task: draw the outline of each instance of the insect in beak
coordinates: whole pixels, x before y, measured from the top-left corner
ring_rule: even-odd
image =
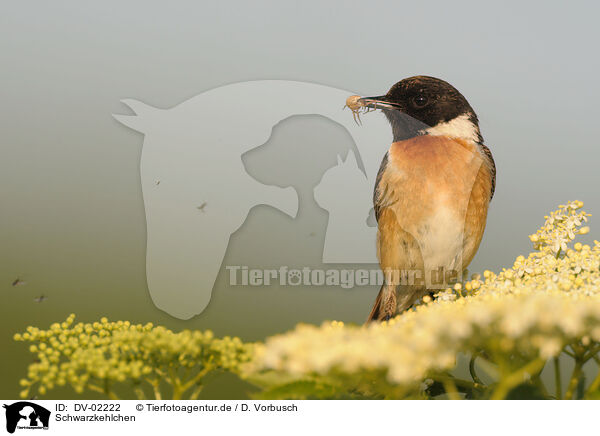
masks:
[[[361,125],[360,115],[379,109],[394,109],[398,110],[401,108],[395,103],[389,102],[386,96],[368,97],[361,97],[357,95],[354,95],[347,98],[345,107],[348,107],[352,112],[354,121],[359,125]]]

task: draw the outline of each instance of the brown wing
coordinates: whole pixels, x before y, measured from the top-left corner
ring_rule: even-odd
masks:
[[[389,152],[386,152],[379,169],[377,175],[374,188],[373,198],[374,210],[376,219],[378,222],[381,214],[382,208],[386,206],[385,201],[388,198],[387,193],[387,185],[382,183],[382,178],[388,164]]]
[[[494,160],[490,149],[484,144],[480,144],[480,148],[484,155],[487,159],[489,164],[489,169],[491,180],[491,189],[490,200],[492,199],[495,192],[496,180],[496,168]]]

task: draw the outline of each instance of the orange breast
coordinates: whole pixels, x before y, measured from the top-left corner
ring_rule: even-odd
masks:
[[[480,243],[484,231],[492,184],[489,164],[484,155],[479,152],[476,144],[441,136],[425,135],[394,143],[388,151],[388,162],[380,177],[375,196],[375,205],[378,210],[378,253],[382,269],[420,269],[425,271],[426,277],[431,271],[442,268],[448,271],[453,269],[460,273],[471,261]]]

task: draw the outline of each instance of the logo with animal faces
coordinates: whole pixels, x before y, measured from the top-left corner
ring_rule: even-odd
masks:
[[[238,83],[210,90],[169,109],[160,109],[133,99],[121,100],[135,115],[113,115],[122,124],[144,135],[140,166],[141,180],[147,227],[146,272],[148,287],[155,306],[176,317],[187,319],[202,312],[209,303],[215,279],[220,270],[230,237],[243,224],[252,208],[258,205],[269,205],[291,218],[298,217],[298,196],[294,187],[263,183],[250,175],[241,156],[268,142],[274,126],[291,117],[302,115],[317,115],[341,126],[348,132],[354,143],[351,150],[340,154],[341,168],[320,175],[316,200],[329,214],[322,258],[316,260],[328,263],[377,263],[374,242],[376,228],[366,222],[372,207],[370,194],[381,159],[390,141],[389,130],[383,117],[372,118],[370,129],[360,129],[348,111],[343,112],[343,103],[351,91],[304,82],[267,80]],[[288,156],[280,155],[268,163],[271,168],[289,167]],[[348,203],[340,194],[340,184],[352,187],[353,201]],[[347,232],[358,238],[350,243]]]
[[[253,209],[261,205],[285,219],[300,222],[307,204],[312,203],[325,212],[326,219],[309,224],[308,236],[324,235],[321,249],[308,260],[311,264],[370,264],[377,267],[375,238],[377,230],[372,201],[373,189],[381,162],[393,138],[385,116],[370,116],[362,128],[343,106],[351,91],[311,83],[280,80],[264,80],[231,84],[204,92],[171,108],[163,109],[132,99],[121,100],[134,114],[113,116],[117,121],[143,135],[140,170],[147,228],[146,275],[151,298],[158,308],[180,319],[188,319],[201,313],[209,304],[217,276],[222,269],[230,239],[249,218]],[[268,249],[271,235],[265,234],[263,242],[252,248],[258,253]],[[332,126],[347,139],[330,139],[326,125]],[[312,123],[300,130],[293,127],[306,121],[305,117],[311,117]],[[276,136],[287,138],[282,142],[272,140]]]
[[[51,412],[45,408],[34,403],[26,401],[21,401],[8,405],[2,405],[5,409],[6,423],[6,429],[8,433],[14,433],[17,429],[21,430],[26,429],[48,429]]]

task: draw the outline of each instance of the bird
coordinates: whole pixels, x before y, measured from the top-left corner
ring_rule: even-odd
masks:
[[[359,108],[367,112],[380,109],[391,124],[393,140],[383,159],[375,181],[373,203],[377,226],[377,253],[384,280],[366,322],[385,321],[411,308],[415,302],[431,292],[459,279],[478,249],[485,230],[489,204],[494,194],[496,182],[496,168],[491,151],[484,143],[476,113],[463,95],[446,81],[431,76],[415,76],[404,79],[393,85],[385,95],[372,97],[350,97],[347,102],[354,113]]]
[[[205,211],[205,207],[207,206],[207,202],[203,202],[200,206],[197,206],[197,209],[204,213]]]

